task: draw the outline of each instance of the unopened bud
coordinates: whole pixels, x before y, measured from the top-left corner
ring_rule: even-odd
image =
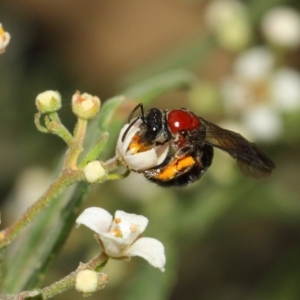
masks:
[[[54,112],[60,109],[61,107],[61,96],[57,91],[53,91],[49,90],[39,94],[38,95],[36,98],[36,105],[39,112],[43,113],[47,113]]]
[[[101,162],[94,160],[96,161],[89,162],[84,168],[84,172],[86,180],[90,183],[94,183],[95,182],[106,175],[106,171]]]
[[[100,100],[97,96],[93,96],[91,95],[86,93],[80,94],[80,92],[77,92],[73,95],[72,100],[72,109],[75,115],[80,118],[85,119],[91,119],[99,112],[101,103],[100,104]]]
[[[98,290],[98,286],[99,282],[98,274],[96,271],[92,270],[83,270],[77,273],[75,285],[76,290],[84,294],[89,294],[94,292]]]

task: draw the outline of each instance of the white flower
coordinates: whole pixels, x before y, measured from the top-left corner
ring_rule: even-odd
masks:
[[[4,52],[6,48],[9,43],[10,39],[10,34],[4,30],[1,23],[0,24],[0,54]]]
[[[274,140],[282,134],[283,130],[283,122],[281,116],[281,112],[292,112],[300,107],[300,75],[297,71],[290,68],[282,68],[276,69],[274,56],[267,48],[261,47],[257,47],[244,52],[238,56],[233,67],[233,75],[225,79],[222,88],[225,107],[229,113],[233,113],[238,112],[250,132],[257,139],[268,141]]]
[[[162,243],[154,238],[140,237],[141,234],[145,229],[148,223],[148,219],[144,216],[126,213],[122,211],[116,211],[114,219],[104,208],[92,207],[87,209],[77,218],[76,223],[79,225],[83,224],[97,233],[102,244],[104,252],[109,256],[113,258],[123,258],[135,256],[139,256],[145,259],[153,266],[158,268],[163,272],[166,259]]]
[[[274,66],[274,62],[275,60],[273,55],[267,48],[263,47],[256,47],[242,53],[237,57],[233,66],[234,70],[233,70],[235,75],[243,80],[247,80],[256,81],[263,79],[270,74]]]
[[[271,95],[273,100],[277,107],[285,111],[292,111],[300,108],[300,77],[298,72],[292,69],[288,68],[281,68],[274,73],[272,79]]]
[[[262,19],[261,28],[263,33],[268,41],[276,45],[283,47],[292,49],[298,47],[300,44],[300,14],[295,10],[291,8],[287,7],[278,7],[272,9],[268,11]]]
[[[94,183],[98,180],[102,178],[106,175],[106,171],[103,165],[100,161],[90,161],[84,168],[84,173],[86,180],[90,183]]]
[[[139,127],[142,121],[138,120],[130,129],[127,133],[123,142],[122,139],[125,132],[130,124],[126,124],[121,130],[119,136],[116,149],[116,153],[120,161],[122,161],[127,168],[131,170],[136,171],[148,169],[156,166],[162,163],[165,159],[168,153],[169,147],[168,143],[158,146],[153,146],[150,148],[145,149],[145,151],[138,152],[134,147],[129,148],[135,135],[140,131]]]
[[[242,2],[233,0],[217,0],[209,2],[205,15],[206,19],[206,23],[208,26],[214,33],[219,44],[226,49],[234,51],[239,50],[245,48],[249,43],[252,37],[252,29],[246,13],[246,7]]]
[[[256,105],[247,110],[247,111],[242,117],[245,125],[250,132],[250,134],[260,140],[266,141],[270,141],[274,140],[282,134],[283,130],[283,126],[281,118],[277,114],[276,112],[277,111],[266,105],[260,104],[262,105]]]

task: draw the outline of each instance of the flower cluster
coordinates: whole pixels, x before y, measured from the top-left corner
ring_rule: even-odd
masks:
[[[233,68],[233,74],[225,79],[223,83],[222,89],[225,107],[230,114],[237,112],[241,115],[245,125],[248,130],[256,139],[267,140],[273,140],[279,137],[283,130],[283,125],[281,115],[282,112],[296,111],[300,109],[300,75],[296,70],[286,67],[276,68],[275,63],[275,58],[272,52],[266,47],[255,47],[240,54],[235,61]]]
[[[254,140],[274,141],[282,135],[284,128],[282,115],[300,110],[300,73],[291,67],[283,64],[285,55],[288,55],[289,51],[294,50],[300,46],[300,13],[293,8],[285,6],[278,6],[268,10],[262,15],[258,29],[261,33],[261,41],[266,43],[246,49],[250,42],[255,42],[253,33],[255,28],[249,21],[249,10],[246,3],[238,0],[216,0],[209,3],[205,12],[206,22],[210,31],[215,37],[218,45],[227,50],[239,52],[234,61],[232,74],[224,78],[221,87],[221,97],[226,111],[229,115],[240,118],[245,129]],[[199,93],[203,94],[203,85],[194,93],[199,99]],[[216,99],[211,99],[214,95],[209,93],[210,98],[207,102],[214,103]],[[220,109],[222,103],[218,103],[213,109]]]

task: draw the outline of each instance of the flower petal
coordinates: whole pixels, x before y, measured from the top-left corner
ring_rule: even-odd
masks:
[[[277,106],[284,111],[292,111],[300,108],[300,74],[295,70],[288,68],[280,68],[274,75],[272,79],[271,90],[274,101]]]
[[[234,69],[235,75],[239,78],[246,80],[253,81],[258,81],[265,78],[271,72],[274,65],[274,57],[272,53],[267,48],[263,47],[256,47],[248,50],[239,55],[236,60],[234,65]]]
[[[95,232],[99,234],[104,232],[108,232],[111,226],[113,219],[112,215],[110,213],[103,209],[98,207],[92,207],[85,209],[79,216],[76,220],[76,222],[78,226],[82,224],[86,226]]]
[[[250,132],[255,139],[259,140],[266,141],[268,142],[273,141],[277,139],[281,136],[283,128],[282,120],[281,119],[277,112],[270,107],[265,105],[260,105],[249,108],[243,115],[244,122]]]
[[[139,256],[145,259],[150,264],[155,267],[160,269],[163,273],[166,260],[163,244],[159,241],[153,238],[150,238],[144,237],[139,239],[129,248],[128,249],[126,253],[129,257],[134,256]]]
[[[158,159],[157,160],[157,164],[155,165],[158,165],[162,163],[166,159],[168,152],[169,154],[169,150],[170,144],[168,143],[166,143],[162,145],[157,147],[156,150],[157,155]]]
[[[130,214],[123,211],[118,210],[115,214],[115,219],[112,225],[111,231],[112,230],[116,229],[120,230],[124,239],[127,239],[129,245],[133,243],[140,234],[144,231],[148,224],[148,219],[142,215]]]
[[[128,168],[135,171],[143,170],[151,168],[157,165],[158,163],[158,158],[156,152],[154,148],[151,148],[153,149],[147,151],[138,153],[133,155],[127,155],[123,158],[125,158],[125,162]]]
[[[123,126],[120,132],[117,143],[117,152],[119,152],[121,156],[124,156],[127,151],[128,147],[132,140],[132,139],[136,133],[140,130],[139,127],[142,121],[140,120],[138,120],[130,129],[127,133],[125,138],[123,142],[122,139],[125,132],[130,125],[130,123],[127,124]]]
[[[130,244],[129,244],[127,239],[122,237],[116,236],[111,233],[99,233],[99,237],[102,243],[104,250],[104,251],[109,257],[116,258],[125,257],[127,256],[126,251],[129,246],[130,248]]]
[[[284,6],[276,7],[271,9],[263,16],[261,26],[262,33],[264,34],[268,41],[276,45],[290,49],[297,48],[300,44],[300,16],[298,12],[294,9]]]

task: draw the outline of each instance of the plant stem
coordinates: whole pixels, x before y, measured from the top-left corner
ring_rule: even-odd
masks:
[[[114,157],[110,159],[105,162],[104,161],[104,165],[106,168],[107,172],[110,172],[114,170],[120,166],[121,165],[119,160],[117,156]]]
[[[108,260],[108,256],[104,253],[100,253],[88,262],[89,263],[84,264],[80,264],[76,271],[75,271],[71,273],[67,276],[60,280],[45,288],[41,290],[41,295],[43,300],[46,299],[52,298],[54,296],[72,288],[74,288],[77,274],[81,271],[87,269],[98,270],[106,264]],[[103,282],[100,282],[99,285],[104,285],[107,281],[107,277],[103,275]],[[29,292],[23,292],[22,295],[24,294]]]
[[[79,156],[83,149],[82,145],[83,143],[83,139],[84,139],[87,127],[87,120],[80,118],[78,118],[74,131],[74,140],[73,145],[70,145],[70,148],[68,154],[66,158],[65,165],[69,166],[74,169],[77,169],[77,161]]]
[[[74,287],[76,282],[76,277],[79,272],[87,269],[94,270],[98,272],[104,267],[107,262],[109,258],[103,251],[88,262],[88,263],[84,264],[80,263],[79,267],[74,271],[69,274],[62,279],[45,288],[31,291],[24,291],[19,294],[11,295],[0,295],[0,299],[7,300],[13,300],[28,299],[32,298],[34,299],[45,300],[53,297],[57,295]],[[107,275],[103,274],[99,274],[99,281],[98,285],[101,289],[108,282]]]
[[[50,204],[52,200],[56,199],[58,195],[62,193],[68,186],[84,178],[81,170],[73,170],[69,168],[65,168],[62,173],[59,177],[39,199],[31,206],[28,209],[21,217],[4,230],[0,231],[0,249],[10,244],[13,239],[17,236],[19,232],[27,226],[44,208]]]

